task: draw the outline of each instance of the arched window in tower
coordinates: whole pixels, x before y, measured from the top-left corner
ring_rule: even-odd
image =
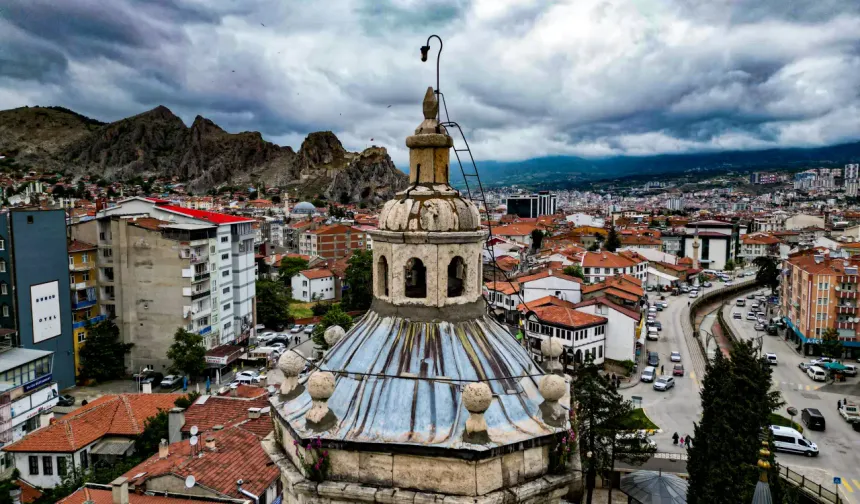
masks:
[[[447,297],[455,297],[463,295],[464,293],[466,274],[466,265],[464,261],[460,256],[455,256],[450,262],[448,266]]]
[[[381,295],[385,296],[389,296],[388,264],[385,256],[380,256],[378,263],[377,274],[378,278],[377,279],[377,292]]]
[[[426,284],[426,268],[421,260],[416,258],[412,258],[407,261],[405,269],[405,296],[409,298],[426,298],[427,287]]]

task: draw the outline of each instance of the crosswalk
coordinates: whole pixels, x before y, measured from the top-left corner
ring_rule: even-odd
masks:
[[[860,479],[854,478],[848,478],[842,477],[842,489],[844,493],[851,494],[855,493],[856,490],[860,496]]]
[[[777,384],[777,388],[781,390],[808,391],[812,391],[819,390],[823,385],[818,385],[802,384],[782,381]]]

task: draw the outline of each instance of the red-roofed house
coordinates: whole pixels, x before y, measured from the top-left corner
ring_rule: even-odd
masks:
[[[493,314],[498,317],[509,323],[516,323],[518,319],[518,313],[515,308],[519,301],[520,284],[516,281],[507,281],[501,280],[497,282],[485,282],[485,286],[484,293]]]
[[[534,354],[540,355],[540,342],[549,337],[559,338],[566,350],[566,362],[583,362],[590,357],[597,364],[602,364],[605,357],[606,332],[608,319],[606,317],[583,312],[568,306],[560,306],[553,303],[528,309],[525,318],[525,333],[528,339],[529,346]]]
[[[641,280],[626,274],[610,277],[605,281],[592,284],[584,285],[582,289],[582,295],[583,299],[590,299],[608,296],[614,302],[621,305],[637,305],[645,292],[641,285]]]
[[[644,257],[634,252],[626,251],[616,253],[603,251],[599,252],[583,252],[581,265],[587,282],[591,283],[600,282],[615,275],[628,274],[633,276],[642,281],[647,280],[647,272],[648,262]]]
[[[758,257],[769,256],[779,257],[781,240],[768,233],[755,232],[757,233],[746,234],[741,237],[741,249],[739,255],[745,259],[749,264]]]
[[[544,269],[535,273],[527,274],[516,279],[520,284],[523,301],[527,302],[547,296],[554,296],[575,303],[581,301],[581,297],[582,279],[570,276],[557,269]]]
[[[281,496],[282,488],[279,470],[261,446],[261,436],[241,424],[202,434],[197,445],[192,447],[188,439],[163,447],[159,452],[126,473],[131,490],[143,492],[166,492],[184,488],[186,478],[193,475],[195,479],[195,495],[205,498],[239,498],[248,497],[257,502],[271,503]],[[265,416],[268,421],[271,429],[271,417]],[[241,492],[237,483],[242,480]]]
[[[291,282],[293,298],[305,302],[333,300],[339,298],[340,290],[336,277],[333,272],[327,269],[312,269],[301,271],[291,278]]]
[[[252,501],[246,497],[245,499],[202,499],[198,497],[191,497],[181,492],[175,493],[166,492],[159,495],[153,495],[129,493],[126,481],[124,493],[119,493],[116,500],[114,496],[115,492],[122,492],[122,485],[99,485],[88,483],[60,501],[56,504],[193,504],[250,504]],[[117,486],[116,491],[112,486]]]
[[[111,463],[134,452],[134,439],[143,432],[145,421],[162,410],[170,410],[181,394],[122,394],[102,396],[45,427],[37,430],[18,441],[4,447],[2,450],[13,454],[16,468],[21,472],[21,479],[35,486],[43,488],[53,488],[74,470],[85,470],[97,462]]]

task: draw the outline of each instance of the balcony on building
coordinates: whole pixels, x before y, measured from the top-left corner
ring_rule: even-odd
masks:
[[[838,329],[848,329],[852,330],[856,328],[856,324],[855,322],[845,321],[839,321],[836,325],[837,330]]]
[[[854,289],[849,290],[841,286],[836,289],[838,299],[858,299],[858,291]]]
[[[84,290],[95,287],[95,280],[87,280],[85,281],[77,282],[71,285],[72,290],[79,291]]]
[[[89,324],[91,325],[95,325],[107,319],[106,315],[102,314],[89,319],[77,321],[73,322],[73,329],[77,329],[85,327]]]
[[[115,292],[113,288],[114,287],[105,287],[101,292],[100,298],[104,301],[114,301],[115,299]]]

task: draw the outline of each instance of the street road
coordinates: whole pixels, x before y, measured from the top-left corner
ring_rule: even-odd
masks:
[[[825,469],[824,483],[832,485],[832,476],[839,476],[842,480],[841,494],[846,501],[853,504],[860,504],[860,433],[855,432],[837,413],[837,400],[846,397],[857,401],[858,378],[848,378],[848,383],[826,384],[813,381],[798,367],[799,363],[810,360],[814,357],[804,357],[795,350],[795,345],[786,341],[783,336],[770,336],[762,331],[754,331],[754,322],[745,320],[750,305],[748,300],[746,307],[726,306],[723,314],[740,337],[762,343],[762,352],[776,353],[779,363],[773,368],[773,389],[779,390],[786,405],[780,413],[787,417],[785,407],[794,406],[799,411],[804,408],[816,408],[824,415],[826,422],[826,431],[804,430],[803,435],[818,445],[820,454],[817,458],[806,458],[800,455],[779,453],[776,460],[803,474],[803,467]],[[740,311],[744,317],[741,321],[732,318],[732,311]],[[799,415],[795,420],[800,423]]]

